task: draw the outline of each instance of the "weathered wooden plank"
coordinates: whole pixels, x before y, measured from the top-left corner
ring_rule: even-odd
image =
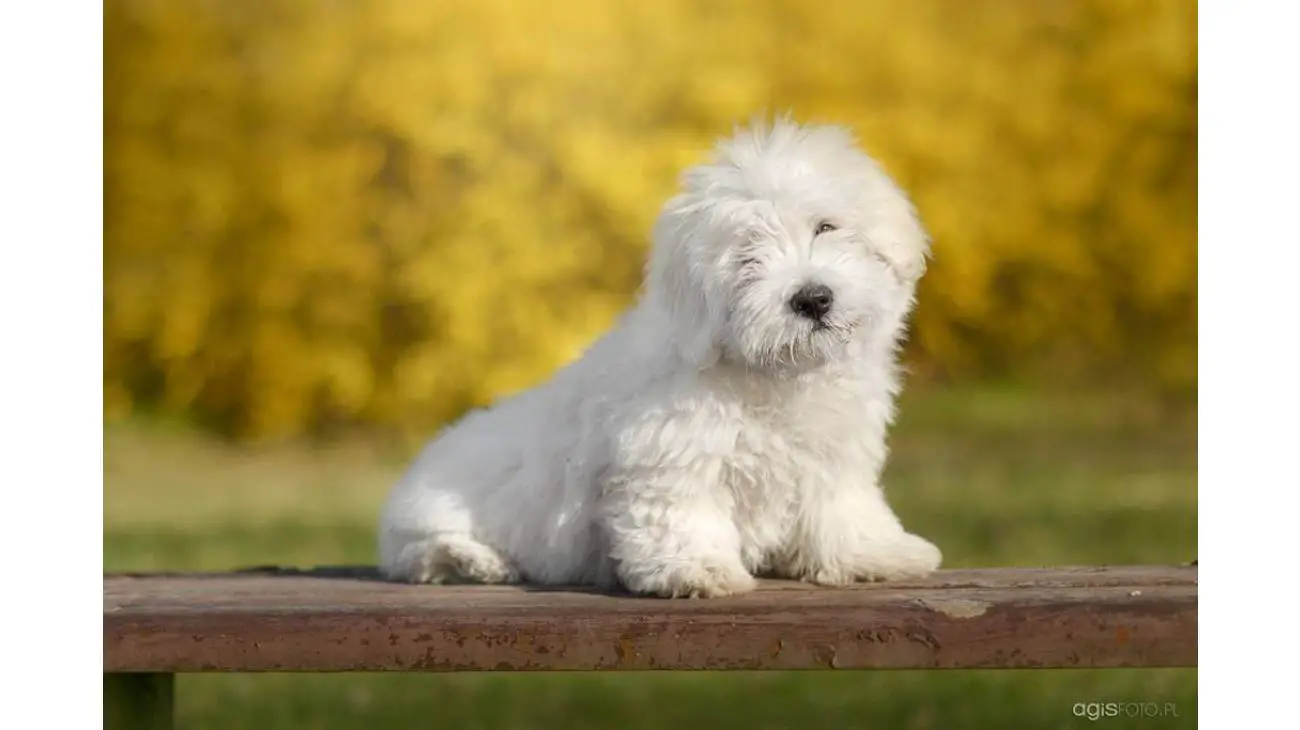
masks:
[[[171,730],[174,726],[174,675],[165,673],[105,673],[104,678],[104,727],[109,730]]]
[[[105,671],[439,671],[484,670],[914,668],[1196,666],[1197,567],[1134,566],[1113,568],[949,570],[920,581],[825,589],[794,582],[766,581],[754,594],[718,600],[667,600],[518,586],[411,586],[381,582],[369,569],[263,570],[234,574],[104,577]]]

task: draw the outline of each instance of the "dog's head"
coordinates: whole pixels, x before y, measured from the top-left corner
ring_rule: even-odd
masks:
[[[671,326],[680,356],[698,366],[723,359],[750,367],[796,370],[852,355],[854,343],[879,342],[893,344],[912,305],[916,284],[925,269],[930,243],[909,199],[871,158],[857,148],[851,135],[840,127],[802,126],[782,118],[772,125],[756,124],[719,143],[713,160],[686,171],[681,192],[667,203],[655,227],[653,249],[647,273],[647,303],[660,310]]]

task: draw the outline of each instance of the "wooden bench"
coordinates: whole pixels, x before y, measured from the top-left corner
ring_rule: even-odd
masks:
[[[411,586],[384,582],[369,568],[257,569],[221,574],[117,574],[104,577],[104,662],[106,727],[157,728],[171,726],[174,674],[184,672],[575,670],[1155,667],[1197,666],[1197,567],[1191,566],[1078,567],[1034,569],[944,570],[925,580],[831,589],[784,581],[766,581],[752,594],[722,600],[666,600],[523,586]]]

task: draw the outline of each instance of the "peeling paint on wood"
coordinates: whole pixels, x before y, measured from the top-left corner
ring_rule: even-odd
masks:
[[[720,600],[669,600],[525,586],[420,586],[381,582],[371,568],[261,569],[231,574],[104,576],[104,653],[106,672],[583,670],[1075,667],[1195,667],[1197,659],[1197,568],[1193,566],[1136,566],[1108,568],[945,570],[925,580],[831,588],[765,580],[754,593]]]
[[[973,618],[983,615],[992,604],[986,602],[962,599],[957,599],[940,599],[922,600],[922,604],[931,609],[942,613],[952,618],[962,619],[967,618]]]

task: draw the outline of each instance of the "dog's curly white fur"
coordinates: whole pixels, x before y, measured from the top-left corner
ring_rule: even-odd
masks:
[[[800,125],[784,118],[756,124],[719,143],[713,159],[688,171],[656,223],[645,288],[636,305],[580,358],[541,385],[466,416],[430,442],[395,488],[381,518],[380,567],[390,579],[420,582],[591,584],[662,596],[724,596],[752,590],[756,574],[801,579],[824,585],[918,577],[937,569],[942,555],[933,544],[904,530],[879,485],[899,381],[895,357],[929,253],[929,240],[908,198],[843,128]]]

